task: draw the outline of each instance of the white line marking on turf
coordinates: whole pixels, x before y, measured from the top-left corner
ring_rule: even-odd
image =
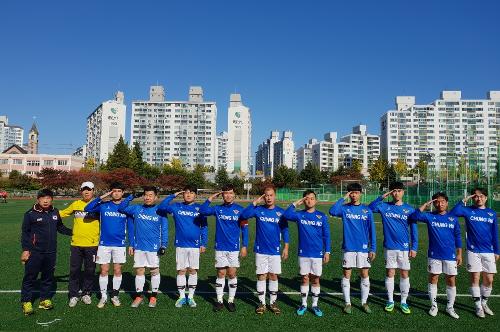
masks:
[[[45,322],[40,322],[37,320],[36,322],[37,324],[42,326],[44,327],[48,327],[49,325],[58,321],[61,321],[62,319],[57,318],[51,321]]]
[[[13,294],[20,293],[22,290],[0,290],[0,295],[1,293],[8,294]],[[321,292],[321,295],[340,296],[344,294],[340,292]],[[410,293],[410,296],[417,297],[428,297],[428,293]],[[284,292],[278,292],[286,295],[300,295],[300,292],[292,291],[286,291]],[[211,294],[215,295],[217,293],[213,291],[196,291],[196,294],[204,294],[208,295]],[[377,292],[375,293],[370,293],[370,295],[375,296],[385,296],[388,294],[385,292]],[[249,294],[257,295],[257,292],[250,292],[246,291],[244,292],[237,292],[237,294],[246,295],[251,295]],[[171,294],[177,294],[177,291],[169,291],[161,292],[158,293]],[[470,294],[456,294],[457,297],[470,297]],[[56,293],[66,294],[69,292],[66,290],[57,290]],[[134,290],[120,291],[128,294],[136,292]],[[489,296],[492,298],[496,298],[500,297],[500,294],[493,294]],[[447,293],[438,293],[437,296],[447,296]],[[360,295],[360,292],[351,292],[351,295]],[[394,292],[394,295],[400,296],[401,294],[397,292]],[[33,293],[39,293],[39,291],[33,291]],[[99,292],[93,292],[97,294],[101,292]],[[226,294],[228,292],[223,292]]]

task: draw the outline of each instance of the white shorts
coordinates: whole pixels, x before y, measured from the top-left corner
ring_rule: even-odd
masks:
[[[458,274],[457,269],[457,262],[454,260],[442,260],[430,258],[428,258],[428,272],[434,274],[439,274],[443,273],[447,275],[454,276]]]
[[[493,273],[497,273],[497,269],[496,264],[495,257],[493,253],[476,253],[471,251],[467,251],[467,272],[480,272]]]
[[[385,259],[386,265],[386,269],[398,269],[410,271],[410,265],[409,252],[405,250],[406,251],[400,250],[395,250],[385,249],[384,252]]]
[[[96,264],[108,264],[112,262],[116,264],[124,264],[126,261],[126,247],[106,246],[98,246],[96,261]]]
[[[322,258],[300,257],[299,255],[299,272],[301,276],[307,275],[311,274],[317,276],[321,276],[322,274],[322,266],[323,260]]]
[[[215,254],[215,267],[218,268],[223,268],[227,267],[238,268],[240,267],[239,256],[239,251],[216,251]]]
[[[159,266],[159,257],[157,253],[157,252],[144,251],[140,250],[135,250],[134,253],[134,268],[140,268],[144,267],[151,268],[158,268]]]
[[[188,268],[195,269],[199,269],[200,248],[188,248],[176,247],[176,270],[183,270]]]
[[[343,255],[343,268],[369,268],[371,267],[371,263],[367,253],[363,252],[344,252]]]
[[[277,274],[281,274],[281,255],[271,255],[255,253],[256,263],[256,275],[270,273]]]

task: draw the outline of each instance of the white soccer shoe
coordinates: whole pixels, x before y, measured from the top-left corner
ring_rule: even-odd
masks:
[[[491,310],[487,304],[488,303],[484,303],[483,302],[482,307],[484,311],[484,313],[485,313],[492,316],[494,315],[493,311]]]
[[[430,316],[434,317],[437,316],[438,311],[438,307],[436,305],[432,305],[428,312]]]
[[[84,295],[82,298],[82,302],[87,305],[90,305],[92,302],[90,295]]]
[[[478,318],[485,318],[485,313],[482,307],[478,307],[477,309],[476,307],[476,311],[475,313]]]
[[[112,298],[111,296],[111,301],[114,306],[117,307],[121,306],[121,304],[120,300],[118,296],[113,296]]]
[[[452,318],[459,319],[459,316],[455,311],[453,307],[448,307],[447,306],[446,311]]]
[[[105,304],[107,303],[107,299],[106,297],[102,297],[99,301],[97,305],[97,308],[101,309],[104,308]]]
[[[78,297],[71,297],[68,304],[70,308],[71,307],[72,308],[76,306],[79,300]]]

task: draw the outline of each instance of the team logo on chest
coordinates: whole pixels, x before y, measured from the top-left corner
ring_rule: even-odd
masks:
[[[52,218],[54,220],[58,220],[58,217],[55,215],[53,215]]]
[[[488,213],[488,214],[491,218],[493,215],[493,213],[489,212]]]
[[[316,215],[317,218],[320,219],[323,217],[320,215]]]
[[[368,213],[368,210],[364,209],[361,211],[365,214]]]
[[[239,210],[233,210],[234,215],[235,214],[239,214]]]
[[[403,209],[403,213],[406,214],[407,214],[411,211],[408,209]]]
[[[454,220],[454,218],[452,217],[448,217],[448,220],[451,222],[455,221]]]
[[[281,215],[281,212],[276,212],[276,215],[279,217],[281,217],[282,213]]]

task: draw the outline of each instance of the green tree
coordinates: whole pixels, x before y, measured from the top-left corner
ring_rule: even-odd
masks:
[[[179,159],[173,158],[169,164],[165,164],[163,167],[162,173],[165,175],[175,175],[182,176],[186,177],[188,172],[187,171],[184,167],[183,168],[182,161]]]
[[[408,168],[409,168],[405,161],[401,159],[397,159],[395,163],[394,164],[394,169],[396,173],[398,179],[402,177],[402,176],[406,176],[408,173]]]
[[[138,142],[136,141],[133,145],[132,149],[130,151],[130,168],[135,171],[136,174],[143,176],[148,176],[148,172],[145,172],[145,167],[146,163],[143,160],[143,153],[141,148]]]
[[[413,174],[418,174],[420,182],[425,182],[427,179],[428,169],[428,165],[426,161],[421,159],[417,162],[417,163],[413,169]]]
[[[387,179],[388,170],[389,166],[387,161],[381,158],[379,158],[371,164],[368,170],[370,176],[370,180],[374,182],[376,182],[380,184],[383,184]]]
[[[322,175],[320,170],[317,166],[312,164],[312,162],[308,162],[304,169],[300,172],[299,178],[300,180],[305,182],[310,185],[315,185],[319,184],[323,182]]]
[[[187,173],[186,180],[187,185],[193,186],[199,189],[205,187],[206,183],[205,176],[204,177],[205,167],[197,164],[192,172]]]
[[[361,174],[362,168],[362,164],[361,160],[357,159],[354,159],[353,158],[352,163],[350,168],[352,173],[353,172],[355,174]]]
[[[222,167],[218,169],[218,170],[215,177],[215,181],[218,188],[221,188],[230,183],[230,180],[227,171],[224,167]]]
[[[106,164],[105,169],[109,171],[120,168],[131,168],[131,163],[130,150],[124,140],[121,135],[112,152],[108,157]]]
[[[273,183],[277,188],[288,187],[286,188],[296,187],[298,182],[298,175],[296,171],[295,170],[284,165],[280,165],[274,172]]]

